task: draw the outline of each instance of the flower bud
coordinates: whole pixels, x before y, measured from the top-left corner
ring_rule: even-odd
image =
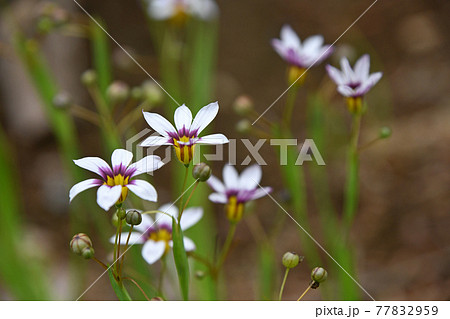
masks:
[[[314,282],[320,283],[324,282],[327,278],[327,271],[323,268],[321,267],[317,267],[313,269],[311,273],[311,277]]]
[[[126,217],[126,221],[129,225],[133,225],[133,226],[141,224],[142,220],[142,215],[136,210],[131,210],[127,212]]]
[[[137,100],[141,100],[143,97],[143,91],[141,87],[133,87],[131,90],[130,94],[132,99]]]
[[[392,134],[392,130],[388,127],[382,127],[380,130],[379,134],[379,138],[384,139],[389,138]]]
[[[92,70],[87,70],[82,74],[81,79],[82,84],[88,87],[90,87],[97,83],[97,75],[96,71]]]
[[[126,213],[125,209],[124,209],[121,207],[120,206],[117,210],[116,214],[117,214],[118,219],[122,220],[126,218]]]
[[[303,261],[303,258],[305,257],[297,255],[296,253],[286,252],[283,256],[282,260],[282,264],[287,268],[292,268],[296,267],[299,263],[299,262]]]
[[[78,255],[82,255],[84,249],[88,248],[92,248],[92,243],[91,239],[85,234],[83,233],[79,233],[74,236],[70,242],[70,247],[72,251],[73,252]]]
[[[143,94],[148,103],[153,106],[162,103],[164,97],[161,88],[153,81],[148,80],[150,81],[145,81],[142,85]]]
[[[117,227],[119,224],[119,219],[117,215],[117,212],[114,212],[112,216],[111,221],[114,227]],[[122,226],[125,226],[126,224],[126,220],[124,219],[121,220]]]
[[[130,90],[129,91],[129,86],[125,83],[121,81],[113,81],[115,82],[111,83],[107,89],[106,93],[109,99],[112,103],[121,103],[125,101],[129,96]]]
[[[241,120],[236,124],[236,128],[235,126],[237,132],[243,134],[247,134],[251,131],[252,127],[251,123],[249,120],[245,119]]]
[[[204,182],[208,180],[211,175],[212,171],[210,167],[206,164],[202,162],[194,166],[193,171],[193,177],[201,182]]]
[[[62,109],[66,109],[70,107],[73,103],[72,98],[67,92],[61,92],[57,94],[56,94],[53,99],[53,105],[55,108]]]
[[[84,248],[81,254],[82,255],[84,259],[90,259],[94,256],[95,252],[93,248],[91,247],[88,247]]]
[[[205,273],[206,272],[202,271],[199,270],[195,272],[195,278],[201,280],[199,279],[203,279],[205,277]]]
[[[233,108],[235,112],[239,115],[244,116],[250,114],[253,109],[254,105],[253,101],[249,96],[245,95],[241,95],[236,98],[236,99],[233,104]]]

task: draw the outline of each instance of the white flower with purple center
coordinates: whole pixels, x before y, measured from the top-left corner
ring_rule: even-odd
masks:
[[[151,17],[156,20],[173,20],[174,22],[183,23],[187,17],[194,16],[203,20],[208,20],[217,16],[218,12],[217,4],[212,0],[149,0],[148,9]]]
[[[292,66],[289,70],[289,81],[292,82],[297,80],[302,74],[303,76],[305,70],[313,65],[321,62],[329,56],[333,51],[332,45],[324,45],[324,38],[320,35],[314,35],[307,38],[302,42],[298,36],[289,25],[284,25],[281,30],[280,39],[273,39],[271,43],[276,52],[288,63]]]
[[[129,244],[143,244],[142,255],[145,260],[148,264],[153,264],[167,253],[173,245],[172,236],[172,219],[169,215],[177,219],[178,215],[178,210],[173,203],[169,203],[160,207],[158,210],[164,213],[156,213],[155,220],[147,214],[142,214],[142,223],[133,227],[136,232],[131,232],[130,237]],[[200,207],[194,207],[184,210],[180,224],[181,229],[184,231],[196,224],[203,217],[203,209]],[[184,235],[184,246],[186,251],[194,251],[196,246],[192,240]],[[129,232],[125,232],[120,235],[120,240],[121,244],[125,245]],[[111,244],[115,242],[115,235],[110,240]]]
[[[229,140],[222,134],[213,134],[201,137],[199,135],[210,123],[217,115],[219,108],[218,102],[214,102],[200,109],[194,119],[190,110],[184,104],[176,109],[174,115],[175,127],[162,116],[156,113],[143,112],[145,120],[152,128],[162,136],[150,136],[139,145],[145,147],[165,145],[173,145],[178,159],[187,166],[192,160],[194,155],[194,149],[196,144],[209,144],[213,145],[229,143]]]
[[[223,169],[223,184],[219,179],[212,175],[207,181],[208,184],[215,192],[209,195],[209,199],[213,202],[217,203],[226,204],[226,214],[228,219],[232,222],[239,222],[243,216],[245,203],[264,196],[272,191],[272,187],[261,187],[259,186],[262,176],[262,170],[260,166],[255,164],[243,170],[240,176],[237,171],[233,166],[226,164]]]
[[[356,61],[353,70],[347,58],[342,58],[340,62],[341,70],[339,70],[331,65],[327,65],[326,69],[331,79],[336,83],[338,92],[342,95],[347,98],[348,107],[351,112],[357,112],[361,111],[363,96],[368,93],[371,88],[382,78],[382,72],[377,72],[370,75],[370,56],[366,54]]]
[[[157,193],[154,187],[146,181],[133,178],[141,174],[151,172],[160,168],[163,164],[159,156],[150,155],[145,157],[137,162],[130,165],[133,155],[131,152],[123,149],[116,149],[112,154],[111,158],[112,168],[107,162],[100,158],[96,157],[87,157],[73,161],[75,164],[80,167],[98,174],[101,178],[90,179],[80,182],[73,186],[69,193],[69,197],[70,201],[81,192],[94,187],[99,187],[97,193],[97,202],[100,207],[107,211],[114,205],[122,203],[126,198],[129,190],[144,200],[157,202]]]

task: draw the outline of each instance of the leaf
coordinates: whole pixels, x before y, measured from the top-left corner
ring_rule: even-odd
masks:
[[[172,230],[173,250],[173,254],[176,267],[178,275],[179,283],[181,292],[184,300],[188,300],[189,290],[189,266],[187,257],[186,252],[184,247],[183,234],[182,230],[180,226],[174,218],[172,218]]]
[[[120,301],[132,301],[132,300],[126,289],[123,284],[124,283],[118,282],[117,282],[112,271],[112,267],[111,266],[108,270],[108,274],[111,284],[112,287],[116,295]]]

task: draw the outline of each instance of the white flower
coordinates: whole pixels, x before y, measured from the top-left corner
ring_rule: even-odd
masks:
[[[272,39],[272,45],[277,53],[287,62],[292,65],[302,69],[306,69],[316,63],[319,63],[328,57],[333,51],[332,45],[323,45],[324,41],[323,36],[319,35],[311,36],[304,40],[302,44],[300,39],[290,26],[285,25],[282,27],[280,39]]]
[[[218,12],[218,8],[214,0],[149,0],[148,9],[151,17],[156,20],[160,20],[177,19],[183,21],[185,16],[194,16],[204,20],[208,20],[217,16]]]
[[[346,97],[361,97],[367,93],[382,77],[382,72],[377,72],[369,75],[370,65],[370,58],[368,54],[364,54],[355,64],[354,69],[352,69],[347,58],[342,58],[340,62],[342,71],[330,65],[325,66],[330,77],[337,85],[337,89],[339,93]]]
[[[167,253],[173,245],[172,238],[172,218],[162,213],[156,213],[155,221],[147,214],[142,214],[142,223],[134,227],[135,232],[131,232],[129,243],[130,245],[137,244],[143,244],[142,255],[146,262],[150,264],[154,263]],[[200,207],[193,207],[187,209],[183,212],[180,227],[184,231],[197,223],[203,217],[203,209]],[[171,202],[160,207],[158,210],[177,218],[178,214],[178,209]],[[186,251],[191,251],[195,250],[195,243],[184,235],[184,246]],[[125,245],[128,236],[128,232],[124,232],[120,236],[121,245]],[[111,244],[115,242],[115,235],[110,240]]]
[[[100,207],[107,211],[115,204],[123,202],[127,196],[129,190],[144,200],[153,201],[157,201],[157,193],[154,187],[149,183],[143,180],[132,179],[141,174],[154,171],[160,168],[163,164],[159,156],[150,155],[130,165],[133,155],[131,152],[123,149],[116,149],[112,154],[111,161],[112,167],[102,159],[97,157],[86,157],[73,162],[80,167],[98,174],[102,178],[90,179],[80,182],[72,187],[69,193],[70,202],[77,195],[83,191],[95,187],[99,187],[97,193],[97,202]]]
[[[224,183],[214,176],[211,176],[207,181],[208,184],[215,192],[209,195],[209,198],[212,202],[225,204],[227,205],[226,209],[227,217],[230,221],[235,222],[239,221],[242,217],[244,209],[244,204],[249,201],[265,196],[272,191],[272,187],[261,187],[259,186],[262,176],[262,171],[260,166],[255,164],[243,170],[240,176],[233,166],[226,164],[223,169],[223,177]]]
[[[196,144],[224,144],[229,142],[227,138],[222,134],[215,134],[199,137],[200,132],[216,117],[219,109],[219,103],[215,102],[201,108],[193,120],[192,113],[184,104],[175,110],[174,119],[176,128],[162,116],[156,113],[143,112],[145,119],[150,126],[162,136],[152,136],[143,141],[140,146],[146,147],[164,145],[173,145],[175,149],[178,159],[184,164],[189,164],[193,158],[194,150]]]

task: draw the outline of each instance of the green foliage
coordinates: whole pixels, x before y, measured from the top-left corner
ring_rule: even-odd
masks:
[[[172,218],[172,230],[173,250],[173,254],[176,267],[178,275],[180,289],[184,300],[189,300],[189,283],[190,279],[189,270],[189,265],[184,245],[182,228],[180,226],[177,222],[175,218]]]

